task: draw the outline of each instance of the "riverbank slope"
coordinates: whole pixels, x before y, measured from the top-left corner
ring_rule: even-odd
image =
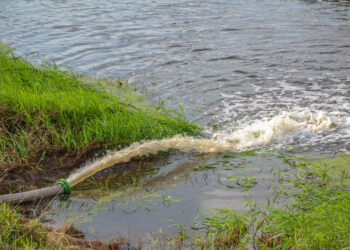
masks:
[[[0,194],[22,190],[30,189],[48,184],[44,180],[52,182],[52,176],[66,174],[74,168],[95,154],[127,146],[136,141],[168,137],[179,134],[194,135],[200,133],[200,128],[184,119],[181,113],[169,110],[160,105],[152,106],[140,95],[136,94],[125,82],[93,79],[68,71],[62,71],[55,65],[46,64],[37,66],[21,58],[8,54],[0,54],[0,164],[2,183],[0,187]]]

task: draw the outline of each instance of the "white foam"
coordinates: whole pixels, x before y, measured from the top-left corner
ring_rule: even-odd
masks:
[[[317,133],[332,126],[332,121],[330,117],[326,115],[326,113],[322,111],[315,112],[307,111],[302,111],[297,111],[285,112],[270,118],[265,118],[262,120],[255,121],[248,125],[243,124],[237,129],[233,131],[228,131],[215,133],[213,136],[215,140],[232,144],[234,149],[239,150],[243,150],[248,148],[261,146],[270,144],[281,140],[288,135],[299,133],[304,131],[313,133]]]

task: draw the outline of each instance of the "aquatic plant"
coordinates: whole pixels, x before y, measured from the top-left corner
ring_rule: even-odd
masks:
[[[268,208],[261,234],[258,240],[258,245],[266,247],[286,249],[340,249],[350,246],[350,217],[348,216],[350,212],[350,196],[349,187],[350,155],[338,154],[335,158],[323,157],[311,160],[295,157],[287,157],[288,162],[293,168],[297,169],[297,175],[285,175],[282,181],[289,184],[289,188],[290,202],[282,207],[275,207]]]
[[[175,242],[179,236],[183,245],[191,245],[204,249],[225,249],[230,247],[241,248],[253,248],[264,249],[268,248],[279,249],[347,249],[350,245],[350,196],[349,187],[350,155],[338,154],[335,158],[321,157],[310,160],[304,158],[287,155],[282,156],[282,165],[275,167],[275,176],[278,180],[274,189],[276,197],[287,199],[282,205],[270,204],[266,205],[258,204],[248,200],[247,204],[248,210],[243,212],[226,209],[217,209],[212,216],[202,216],[196,219],[192,227],[196,232],[188,232],[182,228],[179,233],[171,236],[168,242]],[[287,163],[289,169],[284,168]]]
[[[193,229],[199,230],[199,229],[206,232],[206,236],[197,238],[194,243],[202,249],[209,249],[213,247],[217,249],[221,249],[234,247],[239,249],[245,245],[248,238],[249,222],[250,224],[249,217],[243,215],[236,212],[228,209],[216,209],[216,213],[214,215],[207,217],[202,217],[194,224],[192,226]]]

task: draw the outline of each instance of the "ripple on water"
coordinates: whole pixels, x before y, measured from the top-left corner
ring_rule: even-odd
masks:
[[[248,124],[260,119],[272,117],[283,112],[297,109],[328,112],[329,116],[336,117],[338,129],[326,132],[319,145],[322,149],[337,150],[347,145],[349,140],[346,132],[350,129],[345,121],[350,114],[342,108],[349,103],[349,70],[350,60],[349,5],[345,3],[291,1],[277,2],[272,0],[264,1],[206,1],[196,2],[181,0],[164,3],[149,0],[118,3],[105,0],[99,2],[87,0],[82,3],[61,1],[25,1],[15,0],[0,2],[0,38],[14,47],[19,54],[27,54],[34,59],[44,57],[49,60],[54,59],[58,65],[68,64],[71,68],[100,76],[129,79],[161,93],[165,100],[177,100],[184,108],[189,118],[195,119],[202,125],[220,123],[226,130],[234,124]],[[169,105],[177,106],[176,102],[168,101]],[[198,113],[198,106],[203,111]]]

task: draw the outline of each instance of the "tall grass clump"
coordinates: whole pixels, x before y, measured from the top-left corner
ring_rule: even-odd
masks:
[[[115,81],[113,94],[109,93],[103,86],[105,81],[97,79],[86,81],[86,77],[78,75],[69,70],[65,71],[60,70],[55,64],[51,65],[47,63],[40,66],[33,65],[24,59],[18,58],[11,54],[0,53],[0,162],[9,165],[25,165],[34,166],[47,157],[64,152],[69,152],[77,154],[88,151],[98,151],[126,146],[136,141],[167,137],[178,134],[193,135],[200,133],[200,127],[184,120],[182,114],[168,110],[163,107],[152,107],[144,101],[134,101],[143,97],[135,98],[135,93],[121,81]]]

